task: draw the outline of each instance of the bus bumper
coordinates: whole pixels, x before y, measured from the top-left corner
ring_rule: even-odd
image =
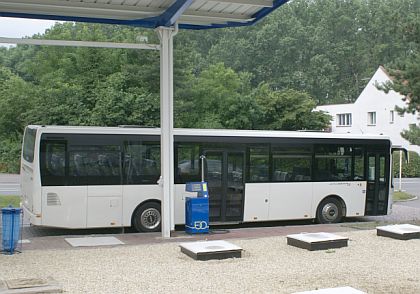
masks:
[[[38,226],[42,225],[42,220],[41,215],[39,215],[35,214],[28,209],[25,205],[22,205],[23,211],[24,224],[28,223],[32,225]]]

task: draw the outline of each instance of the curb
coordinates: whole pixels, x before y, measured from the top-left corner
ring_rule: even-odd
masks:
[[[418,196],[414,196],[414,197],[409,199],[403,200],[396,200],[392,201],[395,203],[396,202],[406,202],[413,201],[418,199]]]

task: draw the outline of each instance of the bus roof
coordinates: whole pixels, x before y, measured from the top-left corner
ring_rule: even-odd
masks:
[[[355,139],[386,140],[390,141],[389,137],[384,135],[362,134],[341,134],[322,132],[285,131],[257,130],[246,130],[224,129],[193,129],[177,128],[173,130],[175,136],[203,136],[214,137],[218,136],[227,137],[256,137],[277,138],[300,138],[349,139]],[[128,135],[132,134],[155,135],[160,135],[160,128],[153,128],[121,127],[104,127],[82,126],[51,126],[31,125],[27,127],[39,129],[43,133],[57,133],[80,134],[124,134]]]

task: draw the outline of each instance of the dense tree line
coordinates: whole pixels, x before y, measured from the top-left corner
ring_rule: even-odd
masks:
[[[398,68],[397,63],[403,64],[419,51],[418,28],[420,11],[419,2],[415,0],[357,0],[353,1],[319,0],[294,0],[279,9],[255,26],[242,28],[201,31],[182,31],[175,37],[174,68],[175,110],[175,127],[299,130],[304,129],[323,129],[328,125],[329,117],[322,113],[312,111],[316,104],[322,104],[354,101],[380,63]],[[112,126],[123,124],[159,126],[159,55],[156,51],[36,46],[20,45],[9,49],[0,47],[0,171],[16,171],[23,128],[28,124],[88,125]],[[159,43],[154,31],[130,27],[75,23],[61,23],[34,38],[127,42],[137,42],[140,37],[147,37],[149,43]]]

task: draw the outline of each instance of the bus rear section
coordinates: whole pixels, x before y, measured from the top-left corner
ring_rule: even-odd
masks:
[[[25,129],[22,148],[21,165],[20,173],[21,179],[22,205],[24,212],[25,219],[26,219],[32,224],[37,225],[41,225],[41,203],[40,198],[41,188],[39,184],[39,168],[38,161],[39,155],[38,145],[39,139],[37,135],[38,131],[38,127],[33,126],[29,126]]]
[[[146,227],[139,226],[135,227],[145,231],[151,228],[158,228],[160,224],[160,213],[156,207],[156,203],[160,203],[160,190],[157,183],[160,173],[159,167],[160,153],[158,137],[152,134],[147,136],[134,135],[124,130],[99,128],[51,127],[38,127],[38,132],[36,136],[33,183],[25,182],[27,190],[33,192],[32,199],[33,207],[38,209],[27,209],[31,219],[31,224],[52,227],[57,227],[74,229],[85,228],[114,227],[127,227],[133,224],[142,224],[138,219],[144,220]]]

